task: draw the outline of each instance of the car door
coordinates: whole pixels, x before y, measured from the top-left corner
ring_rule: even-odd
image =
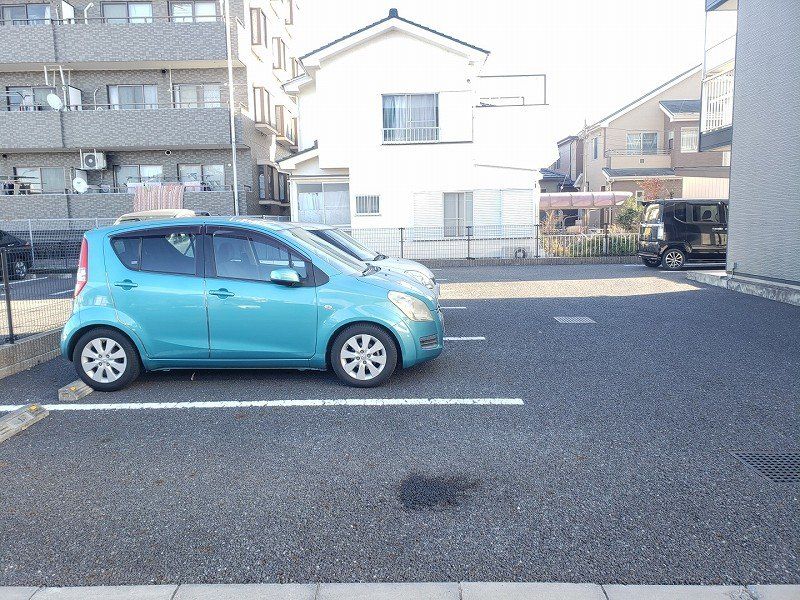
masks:
[[[207,359],[209,354],[208,333],[205,301],[205,284],[201,272],[202,264],[200,257],[202,248],[199,226],[176,226],[139,230],[111,237],[105,256],[106,269],[110,290],[119,320],[137,332],[149,357],[159,359]]]
[[[317,296],[311,262],[269,235],[243,228],[229,227],[207,227],[205,239],[207,258],[206,277],[208,316],[211,357],[215,359],[250,359],[291,360],[308,359],[315,353],[317,334]],[[300,275],[300,282],[290,287],[270,281],[270,273],[277,268],[293,268]]]
[[[690,242],[692,246],[693,258],[709,260],[717,258],[720,251],[720,246],[724,225],[721,215],[721,204],[717,202],[698,202],[687,205],[687,213],[690,213],[690,226],[687,226],[687,231],[692,231]]]

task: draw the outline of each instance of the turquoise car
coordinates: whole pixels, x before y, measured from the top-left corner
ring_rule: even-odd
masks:
[[[355,261],[341,253],[328,252],[329,247],[307,231],[292,224],[240,219],[207,217],[131,223],[87,231],[81,245],[73,312],[61,335],[62,354],[73,362],[80,378],[95,390],[114,391],[131,384],[143,370],[226,368],[332,369],[343,383],[359,387],[374,387],[386,381],[400,364],[404,369],[437,357],[443,350],[443,319],[436,300],[421,284]]]

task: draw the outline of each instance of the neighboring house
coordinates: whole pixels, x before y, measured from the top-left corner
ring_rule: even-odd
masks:
[[[539,182],[540,192],[545,193],[570,192],[577,191],[573,181],[568,174],[556,171],[550,168],[543,168],[539,170],[541,174],[541,178]]]
[[[285,84],[286,91],[297,95],[301,121],[299,153],[279,162],[292,176],[292,218],[362,228],[426,227],[430,235],[464,236],[469,226],[533,225],[538,217],[538,171],[530,165],[547,164],[555,158],[554,148],[548,145],[548,109],[543,76],[482,76],[488,51],[402,17],[393,8],[387,17],[315,49],[300,58],[306,74]]]
[[[132,209],[135,188],[167,182],[185,183],[184,206],[217,214],[234,214],[236,195],[241,214],[288,214],[287,173],[278,173],[276,160],[296,149],[296,104],[280,86],[299,73],[299,63],[293,56],[294,0],[230,0],[230,22],[233,110],[231,114],[226,21],[217,0],[80,1],[74,5],[56,0],[45,4],[16,2],[13,6],[4,0],[0,8],[0,180],[4,183],[0,197],[0,218],[115,217]],[[231,121],[235,122],[236,178],[231,143]],[[73,188],[76,177],[89,185],[85,191],[80,182]]]
[[[549,168],[554,171],[567,174],[577,186],[580,182],[576,181],[583,172],[583,152],[584,148],[581,138],[575,135],[571,135],[562,139],[557,142],[559,157]]]
[[[583,191],[627,191],[639,198],[644,197],[643,181],[657,179],[663,182],[662,195],[676,197],[727,197],[728,157],[722,154],[710,158],[698,153],[699,101],[695,99],[701,79],[700,65],[682,73],[595,123],[584,128],[579,135],[583,146],[583,173],[576,178]],[[604,219],[613,221],[613,210],[607,209]]]
[[[706,45],[702,91],[700,149],[709,156],[721,156],[730,150],[730,195],[729,200],[727,270],[729,276],[751,283],[756,282],[791,286],[786,298],[800,298],[800,195],[796,184],[774,174],[795,174],[800,166],[800,152],[796,138],[796,128],[786,126],[800,104],[800,2],[759,2],[752,0],[706,0]]]

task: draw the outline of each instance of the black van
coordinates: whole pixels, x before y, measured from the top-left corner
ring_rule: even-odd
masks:
[[[662,199],[646,203],[641,228],[638,254],[645,265],[652,267],[660,266],[669,270],[679,270],[688,262],[722,263],[726,259],[728,200]]]

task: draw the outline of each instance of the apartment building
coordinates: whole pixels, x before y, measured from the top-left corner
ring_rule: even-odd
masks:
[[[551,163],[556,157],[550,134],[545,75],[483,75],[488,50],[407,19],[393,9],[384,18],[323,45],[301,57],[305,73],[284,87],[298,97],[300,120],[300,153],[279,162],[292,176],[292,218],[361,228],[400,227],[428,228],[431,235],[463,236],[469,226],[479,227],[534,224],[538,218],[539,171],[533,166]]]
[[[297,106],[280,86],[300,73],[292,36],[298,6],[291,0],[154,0],[28,3],[19,0],[0,0],[0,218],[114,217],[134,209],[134,201],[146,194],[158,204],[160,189],[177,189],[183,206],[216,214],[288,214],[288,175],[277,168],[277,162],[297,148]]]
[[[700,151],[709,156],[730,155],[730,194],[729,198],[727,272],[731,280],[767,285],[755,287],[768,291],[776,286],[789,287],[788,295],[773,294],[769,296],[798,299],[800,293],[800,193],[790,176],[800,169],[800,156],[794,127],[786,127],[786,115],[795,113],[800,104],[800,4],[796,2],[741,0],[706,0],[706,33],[699,140]],[[776,177],[776,172],[790,177]]]
[[[584,191],[624,191],[643,199],[647,180],[657,180],[662,183],[659,196],[698,198],[724,198],[728,197],[729,153],[711,155],[699,153],[700,102],[698,92],[702,76],[702,69],[699,65],[680,74],[591,125],[584,127],[577,137],[582,145],[582,173],[576,177],[578,186]],[[609,209],[598,217],[613,221],[613,210]]]

